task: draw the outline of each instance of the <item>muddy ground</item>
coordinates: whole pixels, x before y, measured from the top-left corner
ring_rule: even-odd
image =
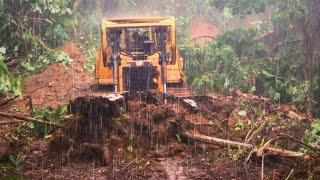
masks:
[[[302,112],[298,112],[293,106],[275,104],[265,98],[234,91],[230,97],[224,97],[214,93],[203,96],[197,96],[192,98],[197,104],[198,108],[192,108],[182,100],[168,97],[167,104],[163,102],[162,96],[156,93],[144,93],[126,102],[111,102],[99,97],[92,97],[94,80],[94,76],[87,73],[85,68],[86,58],[74,44],[68,44],[60,49],[64,51],[73,59],[73,63],[67,67],[55,64],[50,67],[42,73],[31,76],[27,81],[23,97],[1,107],[1,111],[27,114],[31,108],[40,109],[46,106],[56,108],[62,105],[68,105],[69,113],[73,115],[63,120],[66,129],[58,129],[44,138],[37,135],[26,123],[0,127],[0,141],[2,154],[0,168],[1,178],[52,179],[260,179],[262,171],[265,179],[285,179],[289,176],[293,179],[318,179],[320,174],[320,163],[315,158],[308,156],[301,158],[290,158],[266,153],[262,162],[262,157],[255,154],[250,155],[250,151],[242,148],[235,148],[197,141],[183,135],[187,131],[196,132],[201,134],[239,142],[245,142],[260,147],[269,140],[277,137],[280,133],[290,135],[300,140],[305,140],[305,131],[314,119]],[[301,151],[301,145],[289,139],[282,139],[272,142],[270,146],[295,151]],[[19,166],[14,166],[9,156],[17,157],[19,153],[22,159]],[[0,118],[0,122],[5,119]]]

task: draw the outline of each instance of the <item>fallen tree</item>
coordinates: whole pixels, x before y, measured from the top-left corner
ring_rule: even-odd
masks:
[[[193,131],[186,131],[181,134],[186,137],[194,140],[222,146],[230,146],[236,148],[243,148],[251,150],[257,154],[259,156],[264,152],[274,155],[278,155],[288,157],[292,157],[305,158],[305,159],[309,158],[309,155],[305,154],[306,153],[292,151],[288,150],[271,147],[267,146],[263,146],[262,148],[257,148],[257,146],[251,144],[238,142],[227,140],[209,136],[206,136]]]

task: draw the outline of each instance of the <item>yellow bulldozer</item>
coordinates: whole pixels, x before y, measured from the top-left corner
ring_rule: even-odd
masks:
[[[154,90],[161,93],[168,94],[174,94],[178,96],[187,96],[188,92],[186,86],[186,77],[183,72],[184,68],[184,61],[179,54],[176,43],[176,34],[175,19],[172,17],[155,17],[153,18],[120,18],[103,20],[102,23],[101,47],[96,56],[96,76],[99,86],[103,86],[110,91],[120,93],[145,91]]]

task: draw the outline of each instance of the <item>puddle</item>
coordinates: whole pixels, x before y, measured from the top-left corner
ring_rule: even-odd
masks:
[[[161,161],[161,164],[163,167],[168,176],[168,180],[186,180],[188,179],[187,176],[185,176],[184,168],[178,164],[178,161],[171,158],[167,158],[166,160]]]

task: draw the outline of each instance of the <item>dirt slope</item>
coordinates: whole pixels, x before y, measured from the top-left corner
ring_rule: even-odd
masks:
[[[90,86],[94,83],[94,76],[89,74],[86,70],[86,57],[79,49],[75,44],[70,43],[58,48],[62,51],[68,54],[73,60],[72,64],[69,66],[65,66],[58,64],[51,65],[48,69],[38,74],[33,75],[28,78],[26,82],[26,87],[23,93],[24,96],[31,96],[32,102],[33,107],[37,109],[46,106],[50,106],[54,108],[60,105],[66,104],[70,100],[82,95],[86,93],[90,90]]]
[[[196,17],[193,17],[192,22],[190,26],[191,32],[191,36],[193,39],[194,44],[204,45],[208,43],[208,42],[212,42],[220,33],[220,30],[215,26],[211,23],[198,16],[194,16]]]

